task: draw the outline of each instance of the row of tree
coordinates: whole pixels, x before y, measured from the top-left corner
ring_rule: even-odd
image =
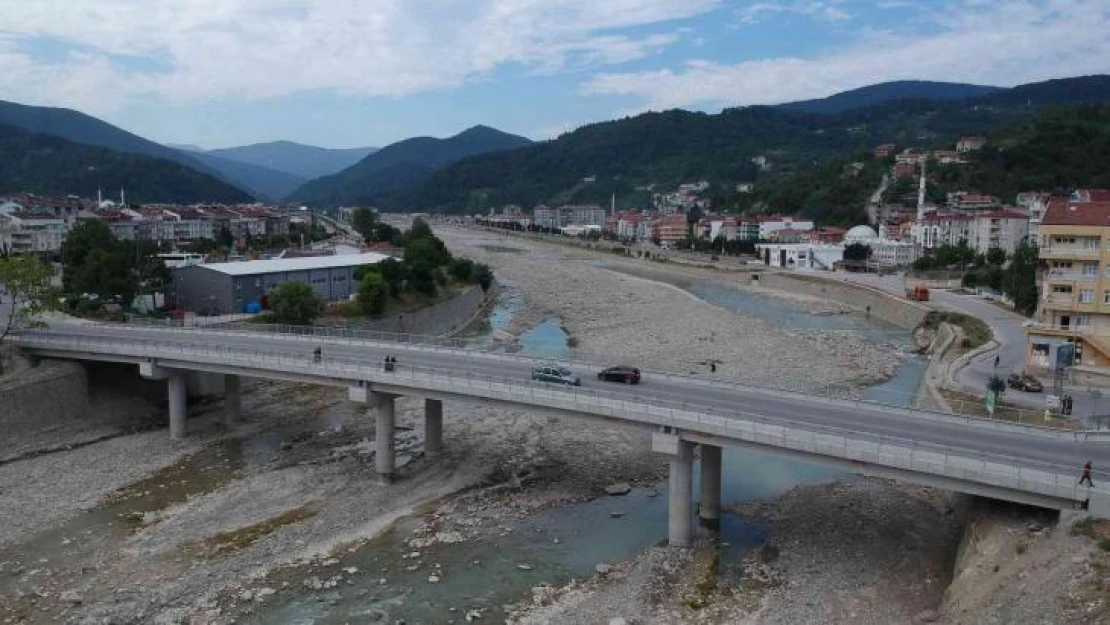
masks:
[[[63,275],[62,286],[68,308],[76,310],[95,310],[107,303],[116,304],[125,309],[130,307],[136,296],[163,292],[171,280],[170,272],[157,254],[162,250],[157,242],[145,241],[127,241],[116,239],[106,224],[98,220],[82,220],[69,231],[62,252]]]

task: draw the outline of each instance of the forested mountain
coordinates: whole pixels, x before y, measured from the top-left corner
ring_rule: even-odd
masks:
[[[211,150],[206,153],[219,157],[287,173],[299,178],[302,182],[341,171],[355,164],[370,154],[375,152],[378,148],[371,147],[344,149],[329,149],[306,145],[288,141],[274,141],[243,146]]]
[[[511,149],[531,144],[531,140],[484,126],[476,126],[454,136],[444,139],[421,137],[407,139],[387,146],[371,154],[349,168],[335,174],[310,181],[290,196],[292,200],[326,206],[345,204],[386,204],[399,193],[427,179],[434,171],[468,156]]]
[[[148,156],[174,161],[202,173],[217,177],[242,188],[247,186],[228,173],[215,166],[221,163],[203,163],[198,154],[174,149],[148,140],[88,115],[71,109],[29,106],[0,100],[0,123],[8,124],[30,132],[51,135],[76,143],[105,148],[114,151]]]
[[[990,142],[985,148],[969,155],[969,162],[962,165],[934,166],[929,180],[936,186],[938,196],[948,191],[972,189],[1012,202],[1017,193],[1024,191],[1040,191],[1066,194],[1078,187],[1110,188],[1110,104],[1099,103],[1047,109],[1033,120],[989,133]]]
[[[825,98],[787,103],[778,106],[788,110],[811,113],[834,114],[843,112],[853,109],[872,106],[893,100],[917,99],[940,100],[959,100],[986,95],[1003,89],[998,87],[958,83],[923,81],[895,81],[871,85],[835,94]]]
[[[248,194],[216,178],[171,160],[113,150],[69,141],[53,135],[29,132],[13,125],[0,122],[0,193],[29,192],[50,195],[74,194],[86,197],[95,197],[98,189],[113,190],[126,189],[128,199],[138,202],[197,202],[201,201],[246,202],[252,200]]]
[[[1041,104],[1095,100],[1110,101],[1110,76],[1092,76],[1027,85],[964,100],[946,101],[922,99],[893,100],[832,115],[794,111],[780,107],[752,106],[710,114],[673,110],[585,126],[551,141],[504,153],[492,153],[466,158],[433,174],[426,182],[382,202],[388,208],[471,212],[510,203],[526,206],[550,202],[607,201],[611,193],[618,193],[618,204],[642,201],[650,184],[666,191],[679,183],[705,179],[724,190],[742,182],[756,182],[758,189],[791,174],[809,172],[830,159],[842,159],[869,152],[877,144],[889,142],[927,147],[953,144],[960,134],[985,132],[1032,118]],[[819,207],[811,200],[809,206],[814,216],[844,211],[845,219],[855,208]],[[759,171],[750,160],[765,155],[770,166]]]

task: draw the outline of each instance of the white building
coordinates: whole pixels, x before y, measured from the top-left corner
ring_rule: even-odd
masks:
[[[967,214],[932,212],[927,214],[916,224],[914,233],[915,241],[919,246],[925,249],[932,249],[945,245],[957,245],[962,241],[971,244],[971,229],[972,217]]]
[[[791,243],[785,244],[766,243],[757,245],[757,256],[766,266],[794,269],[817,270],[832,271],[835,265],[843,260],[843,247],[839,245],[822,245],[806,243]]]
[[[606,223],[607,215],[607,211],[599,206],[593,205],[588,205],[584,206],[569,206],[561,208],[565,212],[569,212],[570,224],[583,225],[600,226]]]
[[[811,231],[815,228],[812,220],[798,218],[787,216],[779,216],[764,216],[757,219],[759,226],[759,240],[766,240],[770,238],[770,234],[779,230],[789,229],[803,231]]]
[[[866,245],[871,249],[871,254],[868,260],[869,265],[887,268],[907,266],[912,263],[920,257],[920,247],[912,242],[906,242],[885,238],[876,233],[874,229],[865,225],[860,225],[852,228],[845,234],[844,241],[845,246],[855,243]]]

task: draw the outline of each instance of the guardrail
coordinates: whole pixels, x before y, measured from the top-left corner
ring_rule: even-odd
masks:
[[[781,376],[771,377],[750,376],[744,379],[731,380],[711,375],[699,376],[642,369],[644,376],[679,380],[747,391],[779,391],[823,399],[827,398],[862,402],[882,407],[903,409],[925,414],[949,415],[971,420],[1012,424],[1052,431],[1060,431],[1062,421],[1045,422],[1043,411],[1007,408],[990,415],[978,404],[956,400],[953,414],[929,410],[926,402],[915,394],[872,388],[861,389],[846,383],[821,384],[808,380]],[[135,325],[174,331],[195,332],[199,331],[294,337],[300,339],[336,341],[346,344],[374,343],[417,347],[446,351],[452,353],[482,354],[521,364],[550,359],[572,368],[601,368],[615,363],[601,355],[575,352],[572,359],[540,358],[500,349],[490,343],[465,339],[331,327],[303,326],[276,324],[245,324],[231,328],[206,326],[198,328],[151,320],[145,320]],[[127,327],[121,324],[103,324],[109,327]]]
[[[380,364],[347,357],[323,357],[318,363],[309,355],[179,342],[92,337],[64,337],[38,331],[23,331],[19,341],[32,347],[141,358],[187,359],[195,363],[239,367],[400,386],[500,400],[722,436],[809,453],[853,460],[899,469],[936,474],[972,482],[1076,501],[1088,498],[1091,490],[1077,487],[1078,466],[1050,463],[897,437],[698,403],[656,399],[646,402],[640,397],[615,391],[564,387],[447,369],[399,364],[393,371],[385,372]],[[1099,474],[1099,483],[1106,483],[1106,476]],[[1097,490],[1110,496],[1110,490]]]

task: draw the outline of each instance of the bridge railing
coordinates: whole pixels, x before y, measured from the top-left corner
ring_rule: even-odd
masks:
[[[326,356],[317,361],[311,355],[210,344],[111,337],[62,336],[40,331],[23,331],[18,339],[27,347],[147,359],[184,360],[182,366],[216,365],[334,379],[439,392],[511,402],[721,436],[813,454],[871,463],[881,466],[940,475],[983,484],[1076,501],[1087,499],[1091,490],[1077,486],[1079,467],[981,451],[969,446],[959,447],[810,422],[803,411],[790,418],[694,402],[644,398],[626,392],[560,386],[450,369],[400,364],[387,373],[381,365],[352,357]],[[1099,492],[1110,496],[1105,476],[1099,474]]]
[[[916,394],[878,388],[863,388],[847,383],[818,383],[811,379],[747,374],[744,378],[732,379],[712,374],[700,375],[642,369],[644,377],[673,379],[744,390],[768,390],[871,404],[883,407],[898,408],[924,414],[954,415],[975,422],[981,421],[1007,423],[1043,430],[1083,430],[1076,421],[1056,417],[1046,418],[1044,412],[999,405],[993,412],[987,410],[985,403],[953,399],[948,402],[954,412],[946,413],[930,408],[926,400]],[[235,326],[183,325],[176,320],[162,321],[144,319],[133,325],[177,332],[218,332],[288,337],[303,340],[318,340],[352,345],[365,343],[439,350],[453,353],[484,354],[510,362],[531,363],[540,360],[556,361],[573,369],[585,367],[592,371],[615,363],[602,355],[575,352],[571,359],[535,357],[507,350],[507,345],[467,339],[354,329],[338,327],[243,323]],[[126,327],[119,324],[104,324],[116,327]]]

